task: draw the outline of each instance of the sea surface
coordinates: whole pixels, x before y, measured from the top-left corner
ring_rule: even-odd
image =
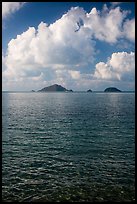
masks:
[[[106,201],[135,201],[135,93],[3,93],[2,98],[2,200],[5,201],[31,202],[36,201],[44,202],[49,201]]]

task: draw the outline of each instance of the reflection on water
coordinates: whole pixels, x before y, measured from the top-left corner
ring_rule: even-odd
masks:
[[[125,94],[121,93],[115,94],[95,94],[81,93],[77,94],[71,93],[16,93],[8,94],[3,94],[2,121],[3,132],[2,139],[2,195],[3,201],[97,201],[134,201],[135,162],[134,135],[135,124],[134,99],[134,94]]]

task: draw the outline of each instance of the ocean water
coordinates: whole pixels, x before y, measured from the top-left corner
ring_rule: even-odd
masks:
[[[50,201],[134,201],[135,197],[135,103],[135,93],[3,93],[2,98],[2,201],[28,201],[30,202],[37,201],[43,202]]]

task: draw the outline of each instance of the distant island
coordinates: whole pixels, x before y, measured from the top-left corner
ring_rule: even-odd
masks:
[[[73,92],[73,90],[69,90],[65,88],[60,85],[56,84],[52,85],[47,87],[45,87],[40,90],[37,91],[39,92]]]
[[[107,88],[103,91],[106,92],[120,92],[122,91],[114,87],[110,87],[108,88]]]
[[[86,91],[88,92],[92,92],[92,90],[90,89],[88,90]]]
[[[30,91],[33,92],[68,92],[83,93],[87,93],[85,92],[89,93],[104,92],[109,92],[107,93],[111,92],[109,93],[114,92],[124,92],[126,91],[122,91],[118,89],[115,87],[109,87],[107,88],[103,91],[94,91],[90,89],[89,89],[86,91],[73,91],[71,88],[70,90],[65,88],[65,87],[62,86],[57,84],[53,84],[55,85],[48,86],[41,89],[37,91],[33,90]]]

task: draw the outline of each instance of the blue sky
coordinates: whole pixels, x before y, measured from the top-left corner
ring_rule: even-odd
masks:
[[[130,2],[123,3],[113,2],[40,2],[29,2],[22,4],[19,2],[3,2],[2,9],[2,32],[3,86],[3,90],[16,91],[28,91],[32,89],[37,90],[50,85],[57,83],[69,89],[78,90],[85,90],[89,89],[96,90],[103,90],[109,86],[115,86],[123,90],[134,90],[134,82],[135,62],[134,58],[135,46],[135,4]]]

